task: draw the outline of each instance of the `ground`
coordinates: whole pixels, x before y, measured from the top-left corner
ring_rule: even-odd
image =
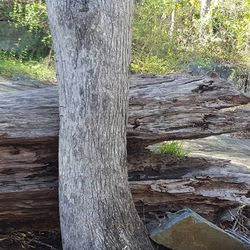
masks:
[[[61,242],[60,234],[57,230],[52,232],[30,232],[22,233],[20,232],[16,233],[12,233],[8,235],[0,235],[0,250],[35,250],[60,250],[62,249]]]

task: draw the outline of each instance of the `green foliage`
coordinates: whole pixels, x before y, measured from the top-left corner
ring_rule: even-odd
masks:
[[[249,44],[250,36],[250,0],[213,0],[208,12],[203,16],[201,10],[201,0],[136,0],[133,27],[132,59],[131,66],[131,72],[170,73],[185,70],[189,64],[195,64],[209,69],[214,62],[229,62],[249,67],[250,61],[250,48]],[[17,27],[25,27],[29,34],[18,42],[18,47],[15,51],[9,52],[10,56],[23,61],[38,60],[45,57],[50,53],[51,47],[51,36],[49,31],[47,11],[44,0],[14,0],[14,4],[9,14],[9,19],[16,24]],[[6,12],[1,14],[6,18]],[[12,5],[8,3],[8,9]]]
[[[10,15],[16,22],[29,28],[29,31],[33,31],[42,30],[46,28],[48,28],[48,19],[46,7],[44,3],[40,1],[39,2],[33,1],[29,2],[29,1],[24,5],[22,0],[15,0],[14,3],[13,10],[10,14]]]
[[[51,37],[48,25],[48,19],[46,6],[44,1],[28,1],[24,4],[23,0],[15,0],[12,11],[10,13],[10,17],[11,21],[15,23],[17,27],[26,27],[28,32],[31,33],[28,40],[22,42],[26,44],[26,46],[19,46],[22,50],[20,51],[16,50],[16,55],[19,59],[21,55],[23,60],[24,58],[23,54],[26,54],[26,59],[29,59],[45,57],[49,52],[51,48],[52,40],[51,42]]]
[[[250,8],[248,0],[238,0],[212,1],[212,4],[206,16],[201,16],[201,8],[199,0],[145,0],[136,2],[135,15],[133,26],[133,53],[131,71],[162,73],[167,73],[181,70],[191,63],[204,63],[217,61],[224,62],[230,61],[236,63],[249,64],[250,52],[249,39],[250,41]]]
[[[181,159],[185,158],[188,154],[188,152],[184,149],[183,144],[182,142],[178,141],[172,141],[168,142],[163,142],[152,151],[156,154],[161,154],[174,156]]]
[[[249,1],[235,0],[229,0],[225,1],[222,1],[216,8],[213,13],[212,20],[211,19],[212,27],[212,34],[210,38],[214,40],[213,44],[215,45],[213,51],[217,56],[217,58],[222,58],[228,61],[242,62],[249,63],[248,59],[250,51],[248,42],[250,38],[250,32],[249,28],[250,20]],[[211,46],[208,47],[211,48]]]
[[[185,67],[192,51],[192,49],[187,47],[186,45],[191,38],[190,33],[192,30],[192,26],[194,25],[190,19],[190,13],[194,11],[192,5],[189,1],[178,1],[155,0],[156,1],[146,0],[138,3],[135,10],[135,14],[133,26],[133,49],[132,66],[131,64],[132,71],[162,73],[168,73],[181,70]],[[179,19],[174,20],[173,30],[171,32],[171,16],[175,11],[175,17]],[[188,27],[182,24],[183,22],[190,25]],[[176,14],[181,15],[181,18]]]
[[[12,8],[12,4],[9,2],[0,1],[0,19],[1,21],[5,21],[9,19],[9,13],[11,12]]]
[[[40,61],[31,61],[31,60],[24,62],[22,60],[18,60],[14,57],[12,57],[8,54],[7,56],[5,53],[1,53],[0,56],[0,75],[8,78],[17,75],[26,76],[30,78],[45,81],[51,81],[51,82],[55,81],[55,69],[52,67],[48,67],[48,63],[47,59],[44,59]]]
[[[173,58],[166,59],[158,57],[154,55],[145,55],[134,53],[133,55],[133,59],[131,63],[131,71],[133,72],[148,73],[153,73],[151,72],[162,74],[167,72],[170,73],[183,69],[178,63],[177,59]]]

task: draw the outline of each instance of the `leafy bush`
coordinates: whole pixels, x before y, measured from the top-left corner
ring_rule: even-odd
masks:
[[[188,152],[184,149],[183,144],[182,142],[178,141],[172,141],[168,142],[163,142],[152,151],[156,154],[161,154],[174,156],[178,158],[182,159],[188,155]]]
[[[180,71],[187,68],[188,65],[192,64],[210,67],[214,62],[223,63],[231,62],[249,68],[250,60],[250,48],[249,44],[250,36],[250,31],[249,27],[250,19],[250,0],[240,0],[212,1],[211,5],[208,9],[207,17],[202,17],[201,0],[136,0],[134,16],[131,70],[133,72],[168,73]],[[44,0],[14,0],[14,4],[9,14],[9,20],[13,22],[18,26],[25,27],[31,35],[21,40],[18,44],[20,49],[15,51],[15,57],[24,60],[39,60],[47,56],[51,51],[51,37],[49,29],[47,12]],[[2,12],[2,15],[6,21],[6,11]],[[12,4],[8,4],[9,9]]]
[[[28,38],[20,44],[20,50],[16,50],[16,57],[20,58],[21,55],[23,59],[39,59],[48,55],[51,49],[52,44],[51,37],[49,29],[47,11],[46,6],[44,1],[27,1],[25,4],[23,0],[14,0],[13,8],[9,15],[11,21],[15,23],[17,27],[26,27],[28,32],[31,33],[31,36],[25,36]],[[25,53],[26,57],[23,57]]]
[[[131,68],[132,71],[159,73],[167,73],[181,70],[185,68],[188,64],[208,61],[215,62],[226,62],[230,61],[237,64],[242,64],[249,65],[250,61],[250,49],[249,45],[250,33],[249,25],[250,19],[250,14],[249,10],[250,4],[249,0],[237,0],[213,1],[210,7],[206,17],[202,17],[200,0],[183,0],[179,1],[173,0],[144,0],[142,1],[137,1],[133,26],[133,54]]]

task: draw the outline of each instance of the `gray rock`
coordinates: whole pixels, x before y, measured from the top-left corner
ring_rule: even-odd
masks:
[[[230,234],[224,231],[215,225],[189,209],[184,209],[160,221],[156,227],[152,227],[152,224],[149,228],[150,236],[152,240],[161,245],[165,246],[174,250],[219,250],[223,249],[228,250],[243,250],[250,249],[249,246],[247,246],[242,242]]]

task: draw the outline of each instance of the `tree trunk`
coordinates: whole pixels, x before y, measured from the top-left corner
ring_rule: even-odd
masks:
[[[208,13],[209,12],[212,0],[201,0],[201,18],[205,18],[205,17]]]
[[[102,250],[119,249],[151,249],[151,245],[134,206],[127,179],[126,156],[126,133],[128,82],[128,71],[131,29],[130,25],[132,13],[132,0],[83,1],[47,0],[49,17],[57,60],[57,65],[59,84],[60,121],[59,144],[59,192],[60,222],[64,249],[98,249]]]
[[[201,38],[202,38],[204,26],[206,26],[209,22],[211,18],[210,7],[211,9],[211,4],[212,0],[201,0],[201,4],[200,17],[200,24],[199,31]]]
[[[174,4],[173,9],[171,15],[171,22],[170,29],[169,34],[170,32],[170,38],[173,39],[174,32],[176,20],[176,4],[174,1],[173,6]]]

